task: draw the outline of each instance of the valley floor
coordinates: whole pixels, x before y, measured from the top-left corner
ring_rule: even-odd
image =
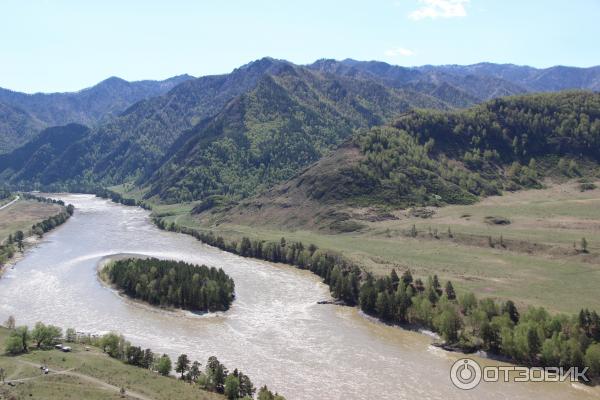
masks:
[[[0,242],[3,242],[9,235],[14,233],[19,230],[26,232],[35,224],[58,213],[62,210],[61,206],[57,204],[45,203],[34,200],[28,200],[20,198],[18,199],[13,199],[0,207]]]
[[[443,280],[450,279],[458,288],[472,290],[478,295],[513,300],[522,305],[543,306],[552,311],[567,312],[578,312],[581,307],[600,309],[600,297],[596,296],[600,280],[600,189],[581,192],[577,181],[550,185],[546,189],[516,192],[487,198],[474,205],[430,208],[434,215],[426,218],[416,216],[407,210],[392,211],[393,216],[380,221],[359,221],[364,227],[358,231],[334,234],[317,228],[311,229],[280,228],[272,221],[261,223],[256,221],[236,220],[236,215],[229,215],[230,222],[208,225],[191,214],[192,204],[154,207],[155,212],[172,214],[165,219],[183,226],[209,230],[231,239],[247,237],[276,240],[283,236],[288,240],[296,240],[339,251],[377,275],[388,274],[393,267],[401,271],[409,267],[415,276],[439,275]],[[587,253],[582,250],[582,237],[587,243]]]

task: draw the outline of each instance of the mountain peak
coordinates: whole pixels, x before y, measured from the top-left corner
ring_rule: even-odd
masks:
[[[250,62],[238,68],[233,71],[250,71],[261,72],[263,73],[273,69],[274,68],[279,68],[283,66],[289,66],[293,65],[288,61],[274,58],[270,57],[263,57],[263,58]]]
[[[115,76],[112,76],[108,78],[98,83],[96,86],[105,85],[128,84],[131,83],[119,77]]]

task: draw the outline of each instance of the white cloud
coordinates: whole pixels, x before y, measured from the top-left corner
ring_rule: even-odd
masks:
[[[385,50],[385,55],[389,57],[396,57],[400,56],[405,57],[411,56],[415,54],[412,50],[404,48],[394,48],[386,51]]]
[[[418,20],[428,18],[434,19],[441,18],[465,17],[467,15],[465,6],[469,3],[470,0],[418,0],[422,5],[422,6],[409,14],[409,19]]]

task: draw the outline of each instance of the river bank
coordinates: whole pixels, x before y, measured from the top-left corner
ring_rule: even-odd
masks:
[[[0,242],[0,254],[5,261],[0,263],[0,278],[8,268],[12,268],[23,258],[28,250],[35,247],[42,239],[45,234],[61,225],[70,218],[74,210],[72,206],[47,198],[27,194],[17,195],[15,199],[0,208],[0,225],[5,226],[0,230],[10,238],[11,242],[6,238],[2,238]],[[16,237],[18,232],[22,233],[23,248],[19,250]],[[48,215],[50,211],[54,209],[59,206],[59,212]],[[19,201],[24,202],[21,208]]]
[[[8,269],[14,268],[17,263],[26,257],[28,251],[36,247],[43,239],[35,236],[28,236],[24,241],[24,247],[23,251],[15,251],[12,257],[8,259],[5,263],[0,265],[0,279]]]

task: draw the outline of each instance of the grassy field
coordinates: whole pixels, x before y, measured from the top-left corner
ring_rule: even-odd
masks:
[[[86,350],[83,346],[74,344],[72,352],[66,353],[56,350],[32,351],[28,354],[14,357],[4,355],[0,356],[0,368],[4,368],[6,384],[0,386],[0,398],[5,399],[13,398],[18,399],[32,398],[37,399],[119,399],[123,398],[138,399],[166,399],[195,400],[224,399],[222,396],[200,390],[196,387],[170,377],[164,377],[145,369],[130,366],[109,357],[93,346]],[[8,330],[0,327],[0,344],[3,345],[8,334]],[[45,376],[38,367],[45,363],[51,372]],[[119,393],[121,386],[127,390],[124,398]],[[13,382],[14,386],[8,384],[9,380]]]
[[[433,209],[434,213],[430,218],[414,217],[408,210],[392,212],[398,218],[375,222],[361,221],[367,227],[357,232],[333,234],[317,231],[282,229],[272,225],[226,223],[204,228],[218,232],[229,238],[245,236],[276,240],[283,236],[290,239],[338,250],[375,274],[388,274],[392,268],[403,269],[410,268],[418,277],[436,273],[443,279],[451,279],[457,288],[471,290],[480,295],[504,299],[509,298],[521,305],[543,306],[553,311],[576,312],[582,307],[600,309],[600,297],[596,295],[600,282],[600,189],[581,192],[576,181],[548,186],[544,189],[524,191],[486,198],[477,204],[466,206],[451,206]],[[187,227],[203,228],[190,214],[192,204],[155,207],[155,212],[170,214],[166,219]],[[492,224],[487,217],[509,220],[507,225]],[[588,243],[588,253],[581,252],[581,240],[584,236]],[[418,233],[416,239],[408,235],[414,224]]]
[[[61,211],[61,206],[54,204],[44,203],[33,200],[24,200],[22,199],[0,211],[0,241],[4,241],[8,236],[18,230],[21,230],[26,233],[30,229],[32,225],[58,213]]]

